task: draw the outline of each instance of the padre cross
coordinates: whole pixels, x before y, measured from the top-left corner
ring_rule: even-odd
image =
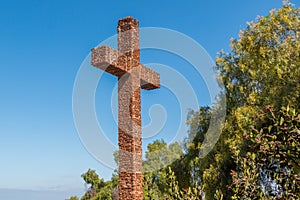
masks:
[[[143,196],[142,179],[142,140],[141,117],[141,110],[140,89],[150,90],[155,89],[160,87],[160,78],[159,74],[148,68],[140,63],[139,25],[137,20],[127,16],[126,18],[120,19],[118,23],[118,50],[115,50],[107,46],[101,46],[92,49],[92,65],[118,77],[118,133],[119,155],[119,173],[118,198],[121,200],[142,200]]]

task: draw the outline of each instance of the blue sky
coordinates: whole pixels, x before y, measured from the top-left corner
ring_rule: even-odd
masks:
[[[221,1],[214,0],[208,1],[191,0],[187,1],[161,1],[156,0],[146,1],[133,0],[129,1],[99,1],[94,0],[82,1],[77,0],[69,1],[46,0],[42,1],[34,0],[29,1],[1,0],[0,5],[0,113],[0,199],[6,198],[13,191],[20,190],[20,197],[12,196],[8,199],[21,199],[22,191],[28,190],[24,199],[35,200],[30,192],[39,190],[38,199],[62,199],[72,194],[82,194],[85,188],[79,176],[89,168],[96,169],[100,176],[108,180],[111,174],[111,169],[98,162],[86,149],[80,140],[73,121],[72,106],[72,95],[74,82],[81,64],[92,48],[96,46],[102,41],[115,34],[118,19],[129,15],[140,20],[140,27],[160,27],[172,29],[188,35],[204,47],[213,59],[221,49],[229,50],[229,41],[231,37],[237,37],[239,30],[245,26],[246,22],[255,19],[257,15],[265,15],[273,8],[279,8],[282,4],[280,0],[269,1],[265,0],[257,2],[249,0],[239,1],[235,0]],[[112,122],[112,114],[107,120],[100,108],[107,103],[101,103],[102,95],[113,88],[116,80],[108,75],[99,83],[96,96],[97,117],[99,121],[105,121],[106,129],[110,132],[116,133],[116,128]],[[165,53],[146,51],[142,52],[142,62],[148,63],[157,62],[171,65],[179,65],[183,66],[188,64]],[[167,138],[168,131],[172,131],[177,119],[168,120],[167,126],[159,136]],[[204,87],[201,104],[209,104],[207,92]],[[151,96],[143,92],[143,97],[147,97],[146,102],[151,103]],[[109,137],[115,144],[117,136],[112,133]],[[145,116],[145,123],[149,122],[149,117]],[[298,7],[299,2],[294,2]]]

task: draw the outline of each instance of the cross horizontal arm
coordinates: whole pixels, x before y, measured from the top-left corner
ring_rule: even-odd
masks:
[[[118,55],[118,51],[111,48],[107,46],[101,46],[92,49],[92,55],[91,53],[92,61],[92,65],[109,73],[118,77],[120,77],[126,73],[131,71],[132,67],[138,67],[139,72],[141,81],[141,88],[146,90],[150,90],[155,89],[160,87],[160,78],[159,74],[139,63],[139,61],[132,59],[132,58],[125,55],[121,56]]]
[[[151,69],[141,64],[140,65],[141,73],[140,71],[141,82],[141,88],[146,90],[150,90],[155,89],[160,87],[160,75]]]
[[[119,67],[117,63],[118,57],[118,51],[111,48],[107,46],[101,46],[92,49],[91,60],[92,58],[92,65],[109,73],[119,77],[120,77],[127,72],[126,71],[124,67],[120,66]]]

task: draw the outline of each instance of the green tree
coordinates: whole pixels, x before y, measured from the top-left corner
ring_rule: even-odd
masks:
[[[164,194],[170,188],[166,181],[167,172],[166,170],[169,165],[177,159],[179,159],[183,153],[182,149],[178,143],[174,143],[169,146],[162,140],[157,140],[147,146],[147,150],[145,153],[145,161],[143,161],[143,170],[144,182],[143,180],[144,199],[152,199],[152,198],[156,199],[163,198]]]
[[[240,32],[240,38],[231,40],[231,53],[221,52],[217,59],[217,69],[224,84],[226,92],[227,108],[227,117],[219,143],[225,146],[229,151],[216,153],[214,157],[216,162],[209,167],[207,177],[211,177],[212,172],[222,173],[229,179],[234,181],[230,184],[231,194],[224,192],[228,189],[218,183],[210,184],[212,188],[219,188],[214,191],[225,194],[225,198],[246,199],[292,198],[296,199],[300,196],[299,191],[299,143],[291,141],[299,139],[299,124],[295,118],[290,118],[292,113],[286,114],[282,108],[289,106],[293,108],[293,113],[299,113],[300,105],[300,42],[299,37],[300,29],[299,8],[293,8],[287,3],[282,9],[272,10],[268,16],[261,17],[254,22],[250,22],[245,30]],[[211,199],[213,190],[206,193]],[[271,115],[265,109],[272,110]],[[205,180],[203,175],[204,185]]]
[[[265,108],[265,118],[264,123],[261,129],[253,128],[250,134],[245,136],[245,138],[248,142],[248,150],[246,154],[238,155],[236,161],[240,167],[238,171],[232,171],[233,181],[232,187],[234,191],[233,199],[240,199],[246,196],[249,199],[273,198],[284,199],[298,199],[300,195],[300,115],[295,109],[288,106],[283,108],[277,112],[270,107]]]
[[[214,112],[215,108],[201,107],[198,112],[191,111],[188,117],[187,123],[189,126],[189,133],[185,143],[186,155],[179,161],[178,176],[182,180],[181,187],[192,187],[197,188],[201,187],[204,191],[205,199],[214,199],[216,195],[218,199],[224,198],[221,196],[230,196],[231,192],[227,189],[227,185],[231,183],[230,171],[234,166],[229,147],[225,143],[226,136],[222,133],[219,140],[212,150],[203,158],[200,158],[200,151],[207,133],[210,123],[212,112]]]
[[[78,197],[74,196],[72,196],[67,200],[79,200]]]
[[[90,186],[88,190],[85,194],[81,199],[82,200],[86,200],[95,199],[95,198],[100,191],[100,189],[104,187],[105,185],[105,184],[104,180],[99,178],[98,174],[93,170],[89,169],[86,173],[82,174],[81,176],[84,180],[87,185],[91,185]]]
[[[143,164],[144,175],[143,185],[144,199],[146,200],[159,199],[157,200],[178,199],[188,199],[192,200],[201,199],[201,189],[187,186],[186,188],[180,187],[178,179],[175,174],[174,169],[178,169],[174,163],[179,160],[183,158],[183,150],[181,146],[177,143],[173,143],[168,146],[163,140],[157,140],[152,143],[148,145],[145,157],[146,159]]]
[[[186,155],[178,163],[179,168],[182,172],[181,183],[185,186],[193,186],[200,185],[204,191],[205,199],[269,199],[273,198],[296,199],[300,197],[299,182],[299,142],[299,129],[298,115],[300,107],[300,44],[299,35],[300,29],[299,8],[294,8],[288,2],[280,10],[272,10],[268,16],[258,18],[255,22],[248,23],[248,27],[240,33],[240,38],[231,40],[231,52],[226,54],[223,50],[216,58],[216,69],[219,74],[219,80],[223,82],[227,103],[226,118],[221,135],[218,142],[207,156],[203,159],[199,159],[199,152],[205,137],[211,115],[215,108],[201,107],[198,112],[191,112],[187,122],[190,128],[188,137],[185,143]],[[286,112],[289,104],[291,113]]]
[[[81,200],[108,200],[112,199],[113,191],[116,186],[117,188],[117,178],[116,174],[113,174],[111,181],[104,181],[104,179],[100,179],[98,175],[95,170],[93,170],[89,169],[87,172],[81,175],[87,185],[89,185],[89,189],[87,191],[81,198]]]
[[[143,171],[146,172],[153,172],[158,171],[163,168],[164,168],[172,163],[183,155],[183,151],[181,147],[178,142],[169,145],[169,146],[162,140],[157,140],[147,146],[147,151],[145,152],[145,156],[146,160],[143,163]]]

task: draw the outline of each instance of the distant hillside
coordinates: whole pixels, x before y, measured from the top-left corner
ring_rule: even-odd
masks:
[[[63,200],[70,196],[74,194],[76,194],[79,196],[83,194],[84,193],[83,189],[82,191],[78,190],[60,191],[52,190],[26,190],[8,189],[0,189],[0,199],[15,200]]]

